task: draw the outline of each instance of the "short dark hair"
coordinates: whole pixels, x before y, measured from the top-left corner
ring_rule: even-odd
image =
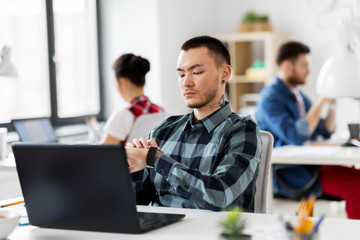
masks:
[[[116,79],[118,79],[122,77],[124,77],[128,79],[134,84],[139,87],[141,87],[145,85],[145,77],[146,73],[150,70],[150,63],[147,59],[143,58],[140,56],[135,56],[135,55],[131,53],[121,55],[113,64],[113,69],[115,73]]]
[[[190,49],[201,47],[206,47],[213,56],[214,58],[215,64],[219,67],[224,63],[228,64],[229,65],[231,64],[229,51],[221,41],[215,38],[208,36],[197,36],[199,37],[195,37],[188,40],[184,43],[183,44],[181,48],[182,50],[186,51]]]
[[[291,60],[289,61],[295,62],[300,54],[306,54],[310,53],[310,48],[304,44],[299,42],[293,41],[289,41],[280,46],[280,48],[279,48],[276,60],[277,64],[279,65],[286,60]]]

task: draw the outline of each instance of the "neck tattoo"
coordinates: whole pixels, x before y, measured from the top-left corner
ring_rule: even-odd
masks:
[[[210,105],[209,106],[213,108],[217,108],[220,107],[220,108],[224,106],[225,104],[225,102],[224,95],[222,95],[218,102]]]

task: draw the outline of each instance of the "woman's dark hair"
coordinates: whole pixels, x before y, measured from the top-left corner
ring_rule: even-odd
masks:
[[[145,85],[145,76],[148,71],[149,73],[150,67],[150,63],[147,59],[143,58],[140,56],[136,56],[131,53],[127,53],[129,54],[124,54],[117,59],[114,63],[113,65],[113,69],[115,73],[116,79],[118,79],[122,77],[129,79],[132,83],[139,87],[141,87]]]
[[[299,42],[291,41],[290,42],[284,43],[279,49],[276,60],[277,64],[279,65],[286,60],[289,60],[294,63],[300,54],[306,54],[310,53],[310,48],[307,46]]]

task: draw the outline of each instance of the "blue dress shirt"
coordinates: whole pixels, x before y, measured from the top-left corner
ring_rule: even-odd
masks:
[[[274,147],[277,147],[285,145],[301,145],[308,140],[314,140],[320,135],[325,138],[329,138],[331,134],[325,127],[324,120],[321,118],[314,132],[310,136],[309,131],[309,127],[305,118],[301,118],[297,105],[297,101],[294,94],[278,76],[273,84],[263,89],[260,94],[261,97],[257,104],[256,119],[261,130],[265,130],[271,132],[274,138]],[[313,174],[311,170],[312,166],[296,165],[289,165],[289,168],[283,169],[281,171],[282,178],[285,179],[288,184],[295,188],[302,188],[312,178]],[[292,198],[292,194],[277,183],[276,179],[274,177],[274,193],[283,195]],[[300,90],[300,93],[304,101],[306,112],[311,108],[311,102]],[[319,196],[321,193],[321,186],[319,181],[311,191]]]

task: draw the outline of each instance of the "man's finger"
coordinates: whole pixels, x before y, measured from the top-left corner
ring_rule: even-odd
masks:
[[[150,146],[146,138],[145,137],[141,137],[139,140],[141,143],[143,147],[148,149]]]
[[[143,144],[141,143],[139,139],[133,139],[132,144],[133,142],[133,145],[137,148],[144,148]]]
[[[154,147],[158,147],[158,146],[157,142],[153,139],[149,139],[151,140],[148,140],[148,144]]]

